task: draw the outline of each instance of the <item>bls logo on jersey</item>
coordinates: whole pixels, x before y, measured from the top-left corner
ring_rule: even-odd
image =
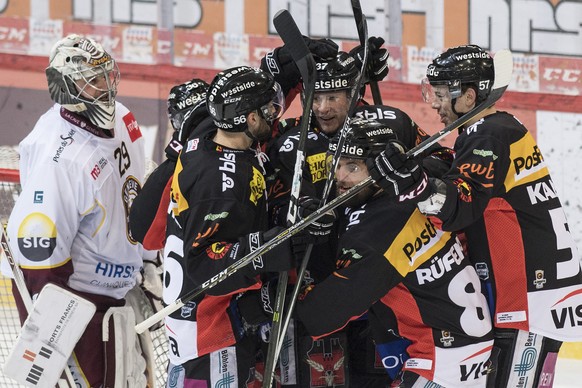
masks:
[[[391,110],[385,110],[378,107],[369,107],[363,110],[356,113],[355,114],[356,117],[366,119],[372,119],[376,120],[381,119],[390,119],[392,120],[397,118],[395,112]]]
[[[52,254],[56,246],[57,229],[54,223],[47,215],[40,213],[30,213],[22,222],[18,230],[18,247],[20,251],[28,260],[38,262],[49,258]]]

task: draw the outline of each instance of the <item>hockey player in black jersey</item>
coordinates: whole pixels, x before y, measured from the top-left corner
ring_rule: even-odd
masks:
[[[327,57],[314,53],[317,69],[317,79],[312,110],[312,117],[305,147],[305,163],[301,188],[302,195],[321,199],[328,175],[327,162],[329,141],[342,127],[347,117],[351,99],[355,98],[359,101],[353,117],[374,119],[399,128],[401,141],[410,149],[429,136],[405,113],[394,107],[383,105],[368,105],[363,99],[362,90],[356,90],[356,82],[362,66],[358,59],[364,47],[358,46],[349,53],[340,52],[332,56],[326,51]],[[281,120],[276,135],[267,146],[267,152],[275,172],[268,180],[270,212],[272,223],[285,226],[290,190],[292,184],[301,125],[301,117]],[[365,321],[351,323],[346,339],[344,332],[333,334],[333,338],[341,337],[341,341],[348,341],[363,352],[349,351],[344,342],[342,351],[346,354],[341,370],[335,372],[346,376],[345,381],[338,378],[333,382],[338,386],[350,386],[350,380],[354,380],[352,386],[364,386],[362,380],[355,382],[356,375],[369,376],[372,380],[386,377],[382,367],[374,364],[374,345],[369,342],[358,326],[365,332]],[[331,274],[335,268],[335,244],[333,236],[328,243],[314,247],[308,266],[307,280],[316,283]],[[262,67],[272,72],[277,80],[287,84],[287,89],[292,89],[291,84],[300,82],[295,66],[288,65],[288,56],[282,48],[277,48],[263,58]],[[388,73],[387,59],[389,53],[382,46],[384,39],[372,37],[369,44],[373,47],[369,55],[370,60],[365,79],[372,81],[381,81]],[[448,169],[452,155],[449,150],[437,144],[426,153],[423,163],[433,175],[437,176]],[[304,363],[300,362],[303,377],[315,371]],[[300,341],[299,347],[311,348],[311,342],[308,336],[306,341]],[[300,350],[300,358],[304,358],[306,352]],[[330,343],[330,339],[323,339],[326,343]],[[351,352],[353,357],[347,356]]]
[[[471,119],[461,129],[454,146],[456,157],[451,169],[440,178],[427,180],[412,160],[407,160],[399,150],[389,145],[380,157],[369,161],[372,178],[389,193],[400,200],[417,202],[421,212],[429,216],[439,231],[463,230],[466,236],[468,253],[482,281],[488,297],[495,330],[495,353],[499,353],[489,384],[493,387],[538,387],[538,382],[550,386],[561,341],[582,341],[580,315],[573,312],[582,310],[582,275],[579,257],[560,202],[543,156],[533,137],[515,117],[492,106]],[[434,59],[427,69],[427,78],[423,83],[423,95],[436,111],[445,125],[469,112],[489,95],[494,81],[494,63],[488,53],[477,45],[452,47]]]
[[[163,248],[165,239],[166,219],[167,208],[169,204],[171,179],[173,175],[179,153],[189,137],[204,120],[211,122],[211,118],[208,113],[206,107],[206,92],[209,85],[203,80],[195,78],[184,83],[176,85],[171,88],[167,101],[167,109],[168,117],[173,129],[172,137],[165,150],[166,159],[153,171],[133,202],[130,210],[129,223],[132,237],[143,244],[146,249],[158,250]],[[208,128],[208,125],[201,125],[201,128]]]
[[[404,360],[402,373],[398,375],[392,386],[406,388],[431,386],[462,387],[485,387],[489,356],[492,344],[492,327],[486,300],[481,292],[479,278],[464,253],[458,238],[452,233],[439,231],[412,203],[400,203],[388,199],[386,193],[375,184],[362,191],[347,203],[347,207],[339,220],[340,228],[339,244],[336,254],[336,270],[325,280],[306,289],[297,306],[298,316],[315,340],[339,329],[367,313],[379,353],[385,366],[391,367]],[[369,176],[365,158],[376,155],[385,149],[387,142],[396,142],[401,128],[380,123],[374,120],[354,119],[351,123],[335,176],[338,196]],[[386,355],[382,351],[389,346],[394,335],[408,340],[407,355],[403,353],[400,361],[393,351]],[[332,374],[334,366],[313,359]],[[337,137],[330,142],[330,152],[334,152],[338,141]]]
[[[284,110],[283,96],[279,85],[270,74],[257,69],[241,66],[219,72],[209,87],[206,98],[208,111],[213,119],[206,128],[198,128],[200,136],[191,136],[184,145],[176,164],[171,187],[171,202],[167,220],[166,240],[164,250],[164,302],[169,303],[208,280],[277,234],[281,228],[267,230],[267,211],[263,158],[258,147],[259,141],[271,137],[271,126]],[[170,364],[168,380],[183,388],[201,384],[212,386],[243,386],[255,376],[249,376],[255,358],[256,344],[254,335],[247,332],[245,322],[241,320],[236,302],[243,292],[261,289],[260,273],[292,269],[299,246],[291,238],[265,254],[169,316],[165,322],[170,345]]]

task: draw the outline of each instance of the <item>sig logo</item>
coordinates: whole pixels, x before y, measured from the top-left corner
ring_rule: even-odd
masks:
[[[54,223],[47,215],[40,213],[30,213],[22,222],[18,230],[18,236],[17,240],[19,250],[28,260],[38,262],[48,259],[52,254],[55,248],[56,244],[57,231]]]

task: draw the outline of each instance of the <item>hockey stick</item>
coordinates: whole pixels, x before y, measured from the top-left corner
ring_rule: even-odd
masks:
[[[153,315],[135,326],[136,332],[141,333],[165,317],[182,307],[189,301],[228,278],[257,257],[265,253],[289,238],[298,233],[330,211],[336,208],[355,196],[358,192],[374,183],[371,177],[367,177],[349,190],[327,203],[305,218],[283,231],[263,245],[214,276],[199,286],[187,293]],[[494,59],[495,67],[495,80],[493,88],[486,100],[416,147],[407,152],[408,157],[417,155],[433,144],[470,120],[487,108],[492,106],[504,93],[511,79],[513,64],[511,54],[507,49],[498,52]],[[437,141],[432,139],[438,135]]]
[[[314,95],[315,83],[317,75],[314,59],[303,39],[302,35],[288,10],[280,10],[274,17],[273,22],[276,29],[299,70],[303,81],[303,112],[301,120],[300,133],[297,147],[287,220],[288,225],[294,225],[297,219],[298,204],[305,162],[305,146],[311,121],[311,113]],[[280,349],[277,345],[279,341],[279,337],[284,338],[286,332],[282,330],[282,315],[284,307],[288,280],[288,271],[281,271],[279,275],[275,301],[273,308],[273,314],[269,345],[265,365],[265,370],[262,388],[269,388],[272,384]],[[310,255],[311,245],[307,250],[306,256]]]
[[[25,283],[24,276],[20,268],[16,263],[10,247],[8,241],[7,235],[3,225],[0,225],[2,230],[1,241],[2,249],[13,274],[15,283],[26,310],[30,314],[33,310],[33,302]],[[58,386],[63,388],[68,387],[76,387],[75,382],[69,368],[65,367],[63,371],[64,376],[59,379]]]
[[[365,45],[368,38],[367,33],[367,27],[365,24],[365,20],[363,20],[363,15],[361,5],[359,0],[351,0],[353,15],[355,20],[359,38],[361,45]],[[381,105],[383,104],[377,81],[369,81],[369,83],[373,98],[374,105]]]
[[[511,80],[513,65],[511,53],[509,50],[502,50],[497,53],[494,58],[495,80],[491,91],[487,99],[483,102],[439,132],[406,153],[407,157],[412,157],[416,156],[457,128],[464,124],[481,112],[495,103],[504,93]],[[297,276],[297,280],[291,296],[283,327],[284,331],[288,325],[290,317],[297,299],[302,281],[304,277],[308,260],[303,259]],[[326,182],[326,187],[331,184],[339,156],[331,169]],[[360,190],[374,183],[371,177],[368,177],[358,185]],[[338,155],[343,146],[345,136],[340,136],[334,158]],[[362,29],[367,42],[367,27],[365,18],[362,14]],[[355,104],[351,105],[349,114],[344,125],[344,131],[347,126],[348,121]],[[282,347],[282,340],[279,341],[278,348]],[[362,69],[365,69],[366,63],[365,58]],[[355,186],[347,192],[349,192],[357,187]],[[328,197],[324,196],[323,201]]]
[[[348,109],[340,134],[337,147],[332,158],[331,167],[326,180],[322,195],[321,204],[325,205],[333,185],[335,171],[339,162],[340,154],[348,132],[348,125],[359,100],[359,92],[363,82],[364,74],[367,64],[369,52],[368,41],[367,22],[365,16],[361,14],[360,27],[362,32],[364,45],[364,56],[361,69],[357,79],[353,94]],[[288,308],[284,318],[283,329],[285,333],[290,322],[290,318],[294,309],[306,271],[310,256],[306,254],[302,261],[297,274],[297,280],[292,292]],[[277,349],[281,350],[284,338],[280,337],[277,345]],[[308,245],[307,253],[311,253],[312,245]]]
[[[150,327],[172,313],[181,308],[187,303],[223,281],[250,263],[256,258],[262,255],[280,244],[284,241],[300,232],[320,218],[326,213],[338,207],[356,195],[363,188],[364,187],[358,184],[348,191],[339,196],[325,205],[319,208],[311,214],[288,228],[282,231],[272,239],[267,242],[214,276],[157,312],[147,319],[136,325],[135,329],[138,334],[142,333]]]

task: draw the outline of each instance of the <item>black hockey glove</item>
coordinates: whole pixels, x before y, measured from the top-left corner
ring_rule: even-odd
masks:
[[[269,71],[274,76],[276,81],[281,85],[284,95],[287,95],[289,91],[297,86],[301,79],[301,75],[287,48],[284,45],[266,54],[261,61],[261,69]],[[338,54],[338,45],[328,38],[314,40],[304,36],[303,38],[308,48],[313,55],[323,60],[332,59]]]
[[[251,326],[251,327],[260,325],[271,321],[274,313],[273,306],[276,298],[277,280],[273,279],[262,284],[260,290],[247,291],[238,295],[236,298],[238,312],[242,319],[246,327]]]
[[[372,81],[380,81],[388,75],[389,70],[388,63],[389,53],[387,49],[381,47],[385,42],[383,38],[379,37],[369,37],[368,41],[370,53],[369,51],[367,70],[364,76],[364,80],[366,83]],[[361,68],[364,55],[364,45],[360,45],[353,48],[349,53],[356,61],[356,65]]]
[[[428,177],[422,168],[416,160],[412,158],[407,158],[404,152],[404,147],[398,142],[393,141],[388,143],[384,151],[374,158],[368,158],[366,162],[370,175],[375,182],[391,197],[397,198],[399,202],[410,200],[417,202],[423,201],[429,197],[431,193],[428,182]]]
[[[301,236],[308,243],[315,245],[325,243],[329,238],[334,226],[337,216],[334,210],[331,210],[305,228]],[[317,210],[320,206],[320,200],[310,197],[305,196],[298,199],[298,218],[301,220],[307,217]]]
[[[296,258],[302,256],[306,249],[305,247],[306,243],[296,235],[283,241],[262,255],[257,257],[246,267],[248,271],[247,273],[253,276],[259,273],[270,272],[277,272],[286,271],[296,267]],[[237,260],[251,253],[281,233],[285,228],[277,226],[263,232],[255,232],[239,239],[239,249],[237,253]]]

